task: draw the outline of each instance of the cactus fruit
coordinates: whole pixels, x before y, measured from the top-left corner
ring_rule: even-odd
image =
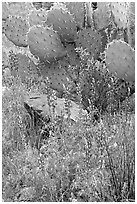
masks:
[[[28,24],[26,20],[20,17],[15,16],[11,16],[6,20],[5,33],[6,37],[11,41],[17,46],[22,47],[26,47],[28,45],[27,42],[27,38],[26,36],[29,29],[29,28]]]
[[[120,40],[113,40],[112,42],[107,45],[106,54],[106,64],[108,69],[113,73],[117,73],[117,75],[119,78],[123,78],[128,81],[134,81],[135,79],[135,52],[127,43]]]
[[[76,42],[76,46],[79,47],[83,47],[81,48],[86,49],[87,52],[89,52],[90,56],[91,59],[92,57],[95,59],[97,59],[99,56],[102,45],[101,40],[101,35],[95,30],[91,28],[87,28],[89,29],[84,29],[80,31],[79,30],[78,36]]]
[[[46,24],[49,26],[53,26],[53,29],[58,32],[59,35],[62,42],[74,42],[77,34],[77,31],[76,24],[72,15],[66,10],[62,8],[55,8],[54,7],[48,11],[47,19]]]
[[[45,9],[40,9],[38,10],[31,10],[28,16],[29,18],[29,22],[31,28],[33,25],[40,25],[44,23],[47,19],[47,14]]]
[[[114,17],[114,20],[118,27],[119,28],[126,28],[127,26],[128,19],[127,19],[128,3],[126,2],[111,2],[110,5],[111,10]]]
[[[59,67],[59,63],[55,62],[56,63],[47,64],[49,63],[44,64],[46,63],[40,63],[38,66],[38,68],[43,78],[48,78],[49,82],[49,84],[48,84],[52,89],[57,91],[63,94],[65,91],[65,87],[67,87],[71,85],[72,88],[73,84],[70,80],[69,76],[66,74],[65,70]]]
[[[52,29],[48,27],[38,26],[34,26],[29,30],[28,35],[28,43],[30,51],[34,56],[39,57],[40,61],[48,62],[52,62],[57,60],[65,56],[66,54],[66,52],[64,46],[63,46],[57,33]]]
[[[81,28],[85,27],[84,26],[85,20],[85,3],[83,2],[65,2],[65,4],[67,8],[70,12],[72,14],[73,14],[78,27]]]
[[[99,30],[104,29],[110,24],[111,20],[111,11],[109,7],[109,4],[106,2],[98,2],[97,4],[97,8],[93,13],[94,24],[96,29]]]

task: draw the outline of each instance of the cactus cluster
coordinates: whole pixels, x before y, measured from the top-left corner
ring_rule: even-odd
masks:
[[[77,85],[76,82],[79,83],[79,79],[75,80],[75,71],[78,75],[86,68],[89,59],[92,61],[93,65],[97,62],[101,60],[101,62],[105,63],[108,70],[119,78],[122,78],[126,81],[134,82],[135,78],[135,52],[134,48],[135,36],[135,10],[134,12],[135,5],[134,3],[104,2],[98,2],[95,7],[94,4],[90,2],[69,2],[55,3],[51,2],[15,3],[8,3],[2,2],[3,34],[18,47],[26,47],[27,50],[39,60],[37,66],[43,78],[48,78],[49,80],[50,87],[62,93],[64,89],[63,83],[66,87],[69,83],[76,89]],[[89,88],[92,83],[92,78],[88,81],[83,81],[82,89],[81,92],[85,98],[89,99],[90,95],[85,87]],[[81,50],[88,56],[83,62],[81,54],[78,50]],[[18,59],[21,62],[20,56]]]

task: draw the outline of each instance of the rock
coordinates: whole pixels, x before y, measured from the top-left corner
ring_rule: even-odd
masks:
[[[49,107],[48,102],[47,95],[44,95],[32,94],[30,95],[25,97],[24,103],[25,107],[25,108],[31,112],[31,108],[32,109],[36,112],[40,114],[42,118],[48,118],[52,112]],[[64,117],[67,117],[65,113],[65,99],[63,98],[57,98],[55,108],[55,113],[53,113],[57,116],[62,116],[63,113]],[[78,106],[75,102],[71,101],[71,105],[70,110],[71,113],[70,118],[76,122],[79,116],[79,109],[80,111],[79,104]],[[28,105],[28,109],[27,107]]]
[[[55,108],[53,112],[53,110],[48,104],[48,100],[47,95],[34,94],[30,94],[30,95],[24,97],[24,106],[27,111],[31,117],[31,122],[30,119],[27,123],[29,123],[30,123],[33,130],[29,132],[30,131],[26,129],[26,141],[29,142],[38,149],[40,149],[42,142],[48,139],[52,131],[53,132],[54,131],[52,125],[52,118],[57,118],[57,124],[58,126],[62,121],[62,115],[66,120],[68,116],[65,112],[65,99],[63,98],[57,98],[57,100],[55,102]],[[75,102],[71,101],[70,114],[70,119],[71,123],[75,123],[78,120],[79,116],[79,109],[80,111],[79,104],[78,106]],[[32,139],[32,135],[32,131],[35,132],[35,133]],[[83,110],[83,111],[86,115],[87,112]],[[27,124],[25,127],[29,126],[29,124]]]

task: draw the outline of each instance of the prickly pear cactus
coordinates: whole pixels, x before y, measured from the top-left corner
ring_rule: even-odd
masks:
[[[78,54],[75,50],[75,48],[74,44],[67,44],[66,43],[65,48],[67,52],[67,55],[61,60],[59,60],[60,67],[63,69],[65,69],[65,70],[69,76],[72,80],[72,81],[76,81],[78,79],[78,75],[81,64],[80,58]]]
[[[135,52],[127,43],[120,40],[113,40],[112,42],[107,45],[106,54],[106,63],[107,67],[112,73],[116,73],[119,78],[123,78],[128,81],[135,81]]]
[[[99,57],[101,48],[102,47],[101,36],[97,31],[91,28],[87,28],[89,29],[84,29],[80,31],[79,30],[78,36],[76,42],[76,46],[79,47],[83,47],[81,48],[86,49],[87,52],[89,52],[90,56],[88,57],[96,59]]]
[[[128,38],[128,42],[131,46],[131,47],[135,48],[135,2],[130,2],[129,4],[128,15],[128,19],[127,30]]]
[[[118,27],[121,28],[126,28],[127,26],[128,18],[127,20],[128,5],[130,3],[126,2],[111,2],[110,5],[111,10],[114,17],[114,20]]]
[[[38,26],[34,26],[29,30],[28,35],[28,43],[30,51],[34,56],[39,57],[40,60],[44,62],[52,62],[57,60],[65,56],[66,55],[66,51],[62,44],[58,35],[54,30],[48,27]]]
[[[28,16],[29,20],[30,27],[32,27],[34,25],[42,25],[47,19],[47,14],[45,9],[40,9],[38,10],[34,9],[32,10],[31,10]]]
[[[16,56],[18,60],[18,74],[20,77],[22,82],[25,82],[28,76],[29,77],[38,77],[37,71],[37,67],[36,66],[30,58],[24,54],[19,53],[17,54],[16,55]]]
[[[83,2],[65,2],[66,7],[67,7],[71,14],[73,14],[76,22],[77,22],[77,26],[80,28],[86,27],[84,26],[85,20],[85,3]]]
[[[73,66],[71,67],[76,66],[80,66],[80,58],[76,51],[75,52],[75,48],[74,44],[67,44],[66,43],[65,48],[67,52],[67,54],[61,61],[60,59],[60,64],[64,67],[62,68],[66,67],[66,71],[68,66]]]
[[[105,2],[98,2],[97,4],[97,8],[98,9],[94,10],[93,14],[94,24],[96,29],[99,30],[104,29],[110,24],[111,20],[111,11],[109,7],[109,3]]]
[[[49,26],[53,26],[53,29],[58,32],[59,35],[62,42],[74,42],[76,37],[77,33],[76,23],[72,15],[66,10],[62,8],[56,8],[52,7],[48,12],[46,24]]]
[[[106,110],[108,103],[107,91],[109,83],[112,91],[112,83],[109,81],[111,77],[118,78],[113,74],[116,72],[119,79],[124,78],[124,80],[134,83],[135,79],[135,10],[135,3],[117,2],[64,2],[60,3],[46,2],[23,3],[15,2],[3,2],[2,6],[3,34],[8,41],[5,41],[6,51],[12,50],[11,56],[14,55],[14,50],[16,50],[15,55],[16,60],[9,55],[10,62],[9,60],[10,67],[14,67],[15,73],[17,67],[19,75],[25,80],[25,75],[28,75],[31,67],[32,72],[38,68],[40,73],[51,88],[58,91],[61,95],[66,92],[65,87],[69,87],[71,98],[74,94],[77,97],[76,87],[80,84],[80,90],[82,94],[83,104],[86,108],[90,105],[89,98],[99,110]],[[123,93],[123,99],[127,94],[127,87],[121,90],[120,94],[116,94],[120,100]],[[37,68],[29,58],[29,54],[36,58],[38,64]],[[105,75],[103,71],[107,67],[111,76]],[[100,69],[96,70],[97,66],[93,67],[97,63],[102,63]],[[85,74],[86,77],[81,78],[81,73]],[[6,60],[5,52],[3,56],[3,61]],[[12,65],[12,61],[18,62]],[[89,71],[86,76],[85,70]],[[91,62],[91,67],[89,66]]]
[[[65,94],[65,87],[69,87],[69,86],[73,87],[74,85],[65,71],[65,70],[59,67],[59,63],[55,62],[56,63],[47,64],[49,63],[44,64],[46,63],[40,63],[38,66],[38,68],[41,74],[41,76],[49,81],[48,84],[53,90],[57,90],[59,92],[63,94],[64,92]]]
[[[15,16],[11,16],[6,20],[5,33],[6,37],[11,41],[17,46],[22,47],[26,47],[28,45],[27,42],[27,33],[29,29],[29,27],[27,21],[21,17]]]
[[[19,16],[25,18],[27,18],[25,17],[29,14],[29,10],[33,8],[32,4],[29,2],[6,2],[8,3],[4,2],[2,4],[2,8],[4,15],[13,16]]]
[[[2,20],[6,20],[9,15],[8,3],[6,2],[2,2]]]

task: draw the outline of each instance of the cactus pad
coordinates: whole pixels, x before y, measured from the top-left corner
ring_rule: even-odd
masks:
[[[76,37],[77,31],[76,24],[73,17],[67,10],[60,8],[55,8],[53,7],[48,13],[47,18],[47,22],[45,23],[49,26],[53,26],[53,29],[56,31],[58,31],[58,33],[62,42],[74,42],[74,41]]]
[[[97,8],[94,12],[93,15],[95,27],[98,31],[99,30],[103,29],[107,27],[111,21],[111,11],[109,7],[109,4],[106,2],[98,2],[97,4]]]
[[[29,28],[28,24],[26,20],[20,17],[14,16],[9,17],[6,21],[5,32],[5,34],[9,40],[13,42],[16,46],[22,47],[26,47],[27,45],[27,41],[26,36]]]
[[[110,2],[110,7],[114,16],[114,20],[118,27],[121,28],[126,28],[127,26],[128,19],[127,19],[128,3],[126,2],[112,2],[111,4]]]
[[[65,45],[65,48],[67,52],[67,56],[62,59],[64,60],[60,60],[60,63],[65,66],[66,65],[67,66],[71,65],[69,66],[79,66],[80,64],[80,58],[75,50],[75,46],[72,44],[69,44]]]
[[[90,56],[91,59],[92,57],[95,59],[97,59],[99,56],[102,44],[101,41],[101,35],[95,30],[91,28],[87,28],[89,29],[84,29],[81,31],[79,31],[76,43],[77,48],[78,47],[83,47],[81,48],[86,49],[87,52],[89,52]]]
[[[29,14],[29,23],[31,27],[34,25],[40,25],[44,23],[47,19],[47,14],[45,9],[40,9],[38,10],[31,10]]]
[[[29,10],[33,8],[31,3],[29,2],[9,2],[7,3],[8,15],[15,16],[19,16],[25,18],[27,17],[25,16],[29,14]]]
[[[119,78],[123,78],[128,81],[134,81],[135,79],[135,51],[126,43],[122,41],[118,40],[113,40],[112,42],[108,44],[106,51],[106,64],[108,69],[113,73],[117,73],[117,75]]]
[[[8,3],[6,2],[2,2],[2,20],[6,20],[9,15]]]
[[[65,71],[65,70],[59,67],[59,63],[55,62],[56,63],[47,64],[49,63],[40,63],[38,66],[38,68],[40,72],[43,77],[44,78],[48,78],[49,82],[49,86],[53,89],[59,91],[57,92],[64,93],[65,91],[64,86],[65,84],[65,87],[72,86],[73,86],[73,83],[71,82],[69,77]]]
[[[33,26],[29,31],[28,36],[28,43],[30,51],[34,56],[39,57],[40,60],[46,62],[52,62],[57,60],[65,56],[66,54],[66,53],[65,49],[61,43],[60,39],[57,33],[52,29],[48,27],[37,26]]]
[[[66,56],[61,60],[59,61],[61,68],[65,69],[65,70],[70,77],[73,81],[77,80],[78,76],[78,72],[81,64],[80,58],[78,54],[75,50],[75,46],[72,44],[67,44],[65,47],[67,51],[67,56]]]
[[[81,28],[85,27],[84,26],[85,20],[85,3],[83,2],[65,2],[66,7],[67,7],[71,14],[73,14],[78,27]]]
[[[30,78],[35,77],[39,76],[38,75],[37,72],[37,68],[36,66],[31,59],[27,56],[23,54],[19,53],[17,54],[16,55],[16,56],[18,60],[18,73],[21,78],[22,82],[29,76]]]

